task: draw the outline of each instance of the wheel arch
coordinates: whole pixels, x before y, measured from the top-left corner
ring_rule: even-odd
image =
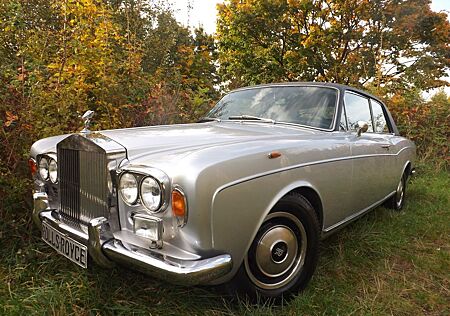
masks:
[[[252,235],[251,239],[246,248],[245,252],[247,252],[251,245],[251,243],[255,237],[259,228],[260,228],[265,219],[279,201],[286,196],[292,193],[298,193],[305,197],[308,201],[313,207],[319,220],[320,230],[323,231],[323,212],[322,199],[315,186],[310,183],[306,181],[299,181],[290,184],[279,191],[260,218],[257,226],[255,230]]]
[[[323,228],[323,207],[321,198],[317,191],[313,188],[308,186],[302,186],[297,188],[296,188],[288,193],[294,192],[304,196],[313,207],[319,221],[320,227],[322,230]]]
[[[401,176],[402,178],[405,173],[406,173],[407,177],[408,180],[411,174],[412,166],[412,162],[408,160],[408,161],[405,162],[402,173],[401,172],[400,178],[401,180]]]

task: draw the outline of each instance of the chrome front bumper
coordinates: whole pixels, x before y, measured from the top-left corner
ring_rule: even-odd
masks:
[[[121,264],[149,275],[176,284],[187,285],[208,284],[230,272],[232,268],[232,260],[230,255],[226,254],[199,260],[182,260],[158,253],[152,250],[135,246],[114,238],[106,219],[102,217],[91,220],[89,224],[87,234],[79,231],[67,225],[60,220],[58,212],[54,210],[49,209],[46,193],[34,193],[34,202],[33,219],[40,228],[43,220],[61,233],[87,246],[89,254],[94,262],[105,268],[110,268],[116,263]]]

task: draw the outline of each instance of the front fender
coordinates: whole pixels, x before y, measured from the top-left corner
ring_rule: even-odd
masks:
[[[230,274],[226,277],[218,281],[223,282],[228,281],[238,270],[250,246],[265,218],[277,202],[284,196],[295,189],[302,187],[307,187],[319,192],[313,182],[309,181],[307,176],[304,174],[304,180],[299,180],[298,173],[306,173],[304,169],[297,169],[294,171],[286,172],[282,172],[252,179],[247,181],[220,188],[214,193],[211,221],[212,241],[214,249],[225,251],[231,255],[233,260],[233,268]]]

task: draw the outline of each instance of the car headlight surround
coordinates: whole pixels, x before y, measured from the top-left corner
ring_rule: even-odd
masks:
[[[57,163],[56,160],[52,159],[50,159],[50,161],[48,165],[48,177],[52,183],[57,183],[58,179],[57,167]]]
[[[48,158],[44,157],[41,157],[39,161],[38,169],[39,173],[39,175],[43,181],[48,180],[49,176],[49,167]]]
[[[131,173],[127,172],[121,175],[119,182],[119,191],[121,196],[123,200],[126,204],[131,205],[135,204],[137,201],[139,196],[138,183],[137,178]]]
[[[147,212],[152,214],[161,213],[167,209],[170,203],[171,191],[171,181],[167,174],[158,168],[140,165],[128,165],[120,171],[118,181],[120,186],[120,180],[122,176],[127,173],[134,175],[137,180],[138,186],[138,198],[134,204],[124,203],[134,207],[143,206]],[[148,195],[147,186],[153,187],[153,196]],[[158,189],[153,181],[156,181],[159,187],[160,194],[160,198],[158,203],[157,191]],[[148,178],[154,179],[152,180],[146,178]]]
[[[151,176],[147,176],[142,179],[140,186],[140,195],[142,204],[151,212],[156,212],[160,211],[161,205],[164,199],[163,196],[163,191],[160,184],[156,179]]]

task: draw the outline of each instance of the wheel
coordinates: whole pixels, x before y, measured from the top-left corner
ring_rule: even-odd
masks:
[[[317,265],[320,239],[320,230],[318,218],[312,206],[302,195],[294,193],[283,197],[274,207],[265,219],[258,231],[250,247],[238,272],[233,281],[236,291],[247,294],[251,299],[260,298],[267,299],[284,297],[288,298],[305,287],[311,278]]]
[[[401,178],[396,190],[396,193],[386,201],[385,206],[388,208],[399,211],[403,208],[405,200],[406,194],[407,175],[404,173]]]

